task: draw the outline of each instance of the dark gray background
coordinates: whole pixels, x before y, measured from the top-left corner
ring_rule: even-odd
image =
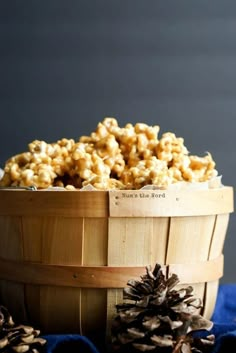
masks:
[[[0,166],[4,166],[5,160],[14,154],[25,151],[28,143],[35,139],[41,139],[51,143],[63,137],[76,138],[84,134],[90,134],[105,116],[115,116],[121,126],[128,122],[144,122],[150,125],[157,124],[161,126],[161,133],[168,131],[185,138],[185,143],[192,154],[204,155],[206,151],[210,151],[216,161],[219,173],[223,175],[223,184],[235,186],[236,176],[235,138],[236,128],[236,5],[235,1],[196,1],[192,0],[179,1],[157,0],[99,1],[80,0],[72,1],[0,1]],[[235,250],[236,241],[235,237],[236,221],[234,213],[231,217],[224,250],[225,256],[225,272],[222,282],[236,282],[235,267],[236,263]]]

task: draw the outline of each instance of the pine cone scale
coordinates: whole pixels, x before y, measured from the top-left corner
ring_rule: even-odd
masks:
[[[5,307],[0,305],[0,349],[2,353],[11,353],[15,352],[20,353],[38,353],[42,352],[43,347],[47,341],[43,338],[39,337],[40,331],[33,328],[34,327],[23,325],[15,325],[14,321],[8,311]]]
[[[205,319],[196,312],[203,306],[199,298],[194,298],[193,293],[193,288],[189,286],[177,290],[173,288],[179,283],[178,275],[173,274],[168,278],[163,275],[160,264],[157,264],[152,272],[150,265],[146,269],[146,274],[142,276],[140,281],[135,280],[131,280],[127,282],[128,287],[124,289],[124,299],[128,299],[130,302],[116,305],[117,315],[113,322],[111,331],[112,335],[113,348],[117,352],[145,352],[150,351],[154,353],[160,352],[177,353],[206,353],[208,347],[214,345],[214,338],[196,339],[192,337],[192,332],[198,330],[210,330],[214,324],[210,321]]]

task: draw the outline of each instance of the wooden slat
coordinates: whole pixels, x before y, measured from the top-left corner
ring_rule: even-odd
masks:
[[[80,290],[77,288],[73,288],[50,286],[41,286],[40,292],[41,298],[40,321],[40,326],[43,330],[43,332],[52,333],[80,333]]]
[[[109,228],[108,251],[108,265],[111,266],[128,265],[132,266],[140,265],[144,266],[150,264],[151,258],[151,250],[153,235],[153,222],[152,218],[139,218],[135,219],[129,218],[109,218]]]
[[[82,263],[83,251],[82,247],[83,241],[83,218],[57,217],[48,216],[43,219],[38,226],[41,228],[42,236],[42,263],[53,264],[76,265],[81,265]],[[33,243],[31,247],[34,247]]]
[[[33,191],[11,190],[0,190],[0,215],[16,215],[31,216],[37,214],[37,216],[56,216],[73,217],[90,217],[94,218],[99,217],[108,217],[108,192],[102,191]]]
[[[222,253],[226,234],[228,225],[229,218],[229,214],[217,215],[216,219],[214,231],[210,248],[209,249],[209,254],[208,258],[210,260],[218,256]],[[214,309],[218,292],[219,280],[214,281],[210,281],[206,282],[206,287],[205,304],[204,308],[203,315],[210,318],[212,316]]]
[[[166,252],[168,241],[168,237],[170,222],[170,218],[166,217],[155,217],[157,218],[153,218],[153,229],[152,240],[151,244],[149,244],[150,259],[150,263],[153,267],[156,263],[162,264],[165,264],[166,256]]]
[[[220,256],[210,261],[199,262],[194,264],[188,263],[190,264],[172,264],[168,266],[169,270],[169,274],[174,273],[178,274],[179,279],[180,283],[187,284],[196,284],[204,282],[212,281],[217,280],[223,276],[224,257],[221,254]]]
[[[230,215],[228,214],[221,214],[216,217],[214,232],[209,250],[209,259],[215,258],[216,257],[220,255],[223,251],[224,244],[228,226],[229,222],[229,219]]]
[[[218,189],[202,190],[185,190],[177,191],[171,190],[165,191],[151,190],[137,191],[113,191],[109,192],[105,191],[42,191],[0,190],[0,215],[33,215],[37,212],[37,216],[46,215],[55,215],[69,217],[107,217],[108,213],[112,217],[157,217],[203,215],[228,213],[233,211],[233,187],[223,187]]]
[[[22,229],[22,244],[24,256],[24,261],[41,262],[42,260],[42,231],[43,217],[33,216],[27,217],[21,217]],[[33,322],[36,327],[41,327],[41,308],[43,296],[41,296],[41,288],[39,285],[27,284],[25,282],[24,289],[24,294],[25,296],[24,301],[24,305],[27,305],[27,309],[29,318],[29,322]]]
[[[56,264],[68,266],[78,266],[82,264],[83,250],[83,218],[76,218],[53,216],[46,216],[41,223],[42,237],[42,267],[46,263],[52,267]],[[48,332],[53,328],[54,332],[64,332],[69,329],[68,324],[69,322],[71,332],[79,332],[80,326],[80,312],[81,308],[80,304],[81,300],[81,289],[61,286],[54,286],[49,283],[47,287],[42,281],[41,283],[40,294],[41,305],[40,314],[42,324],[45,330]],[[62,275],[54,273],[46,276],[60,277]],[[60,307],[60,316],[64,320],[58,320],[58,311]],[[39,275],[36,270],[35,276]],[[66,301],[66,305],[61,305]]]
[[[107,258],[108,218],[85,218],[83,230],[84,234],[82,266],[105,266],[107,263]],[[97,330],[97,334],[106,332],[106,313],[107,293],[106,289],[84,288],[81,291],[81,305],[80,309],[81,313],[80,320],[80,333],[86,335]],[[97,324],[99,321],[99,328]]]
[[[191,264],[195,265],[196,269],[201,261],[207,261],[210,246],[212,239],[215,222],[215,218],[214,214],[209,216],[183,217],[175,217],[171,218],[166,263],[169,264],[185,264],[186,269],[190,268]],[[202,279],[193,285],[194,289],[194,295],[202,300],[202,303],[205,296],[205,284],[204,271],[202,271]]]
[[[7,257],[12,260],[16,260],[20,262],[23,258],[23,254],[22,233],[22,228],[21,217],[8,217],[0,216],[0,257]],[[25,306],[24,289],[24,284],[17,282],[14,283],[5,278],[5,281],[3,280],[0,281],[0,293],[1,303],[8,307],[9,311],[15,314],[14,316],[15,320],[21,320],[21,322],[26,322],[28,318]]]
[[[128,280],[132,278],[140,279],[140,276],[146,272],[145,266],[79,266],[53,265],[29,262],[17,261],[0,258],[0,278],[6,280],[32,284],[50,285],[85,288],[121,288],[125,287]],[[175,273],[179,275],[180,283],[196,283],[215,280],[220,278],[223,273],[223,254],[217,258],[212,260],[189,264],[172,264],[162,267],[164,274],[168,268],[168,273]]]
[[[84,235],[83,244],[83,249],[82,260],[81,264],[85,265],[103,266],[107,265],[107,247],[108,239],[107,241],[108,236],[107,232],[108,226],[108,218],[85,218],[83,228]]]
[[[213,215],[211,216],[186,217],[175,217],[171,218],[166,263],[169,264],[178,263],[187,265],[193,263],[197,264],[199,262],[207,260],[213,232],[215,221],[215,216]]]
[[[95,267],[89,266],[62,266],[37,263],[6,260],[1,258],[0,261],[0,278],[21,283],[41,285],[61,286],[83,288],[123,288],[129,279],[139,277],[139,274],[145,272],[144,266],[136,267],[113,267],[99,266]]]
[[[223,188],[204,190],[170,190],[166,191],[160,190],[156,190],[118,191],[112,191],[109,193],[110,205],[110,217],[165,217],[188,216],[210,215],[226,213],[233,211],[233,191],[232,187],[223,187]]]
[[[117,286],[113,287],[115,289],[108,289],[107,294],[107,336],[109,336],[112,321],[116,313],[115,305],[123,301],[123,292],[122,288],[126,286],[128,280],[135,277],[139,279],[140,275],[145,273],[145,265],[150,264],[151,258],[151,249],[153,237],[153,221],[149,218],[109,218],[108,236],[108,252],[107,263],[109,267],[114,266],[127,266],[125,273],[129,273],[129,266],[144,266],[137,269],[136,276],[129,274],[121,287]]]

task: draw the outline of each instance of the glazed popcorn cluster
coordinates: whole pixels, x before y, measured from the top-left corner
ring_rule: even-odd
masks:
[[[64,138],[54,143],[47,143],[43,141],[36,140],[28,144],[28,151],[11,157],[5,164],[4,175],[0,182],[0,186],[35,186],[39,189],[55,186],[64,187],[69,190],[80,189],[90,184],[95,188],[100,190],[119,189],[138,189],[150,184],[162,188],[166,188],[171,184],[181,181],[194,182],[205,182],[217,175],[214,161],[209,153],[202,157],[190,155],[184,144],[184,139],[170,132],[166,132],[158,139],[160,129],[158,125],[152,126],[142,123],[130,124],[120,127],[116,119],[108,117],[98,124],[96,130],[88,136],[82,136],[77,140]]]

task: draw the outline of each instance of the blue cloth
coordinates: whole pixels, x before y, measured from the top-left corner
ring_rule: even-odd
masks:
[[[48,335],[42,336],[47,340],[46,349],[46,353],[100,353],[95,346],[89,339],[84,336],[79,335],[75,334],[57,335],[50,334],[52,335]]]
[[[214,324],[213,328],[210,333],[214,334],[216,341],[212,353],[236,353],[236,284],[221,284],[219,287],[215,309],[211,319]],[[46,353],[103,353],[86,337],[79,335],[48,335],[44,336],[47,340]]]
[[[236,284],[226,284],[224,285],[220,285],[218,293],[217,298],[215,309],[213,315],[211,319],[214,324],[212,331],[216,338],[215,346],[212,353],[232,353],[236,352]]]

